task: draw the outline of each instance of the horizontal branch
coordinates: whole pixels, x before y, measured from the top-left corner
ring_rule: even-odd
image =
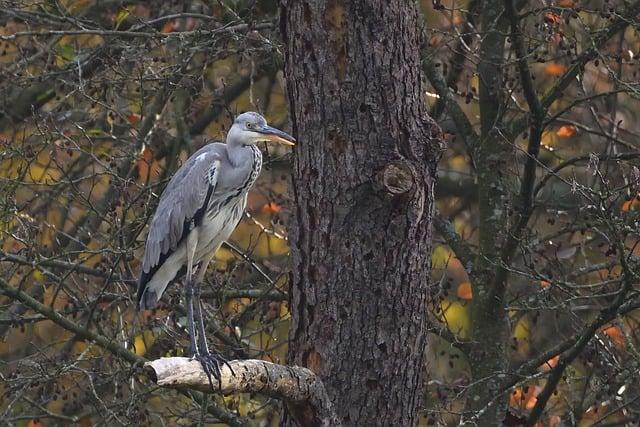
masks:
[[[220,392],[224,394],[241,393],[257,393],[282,400],[287,404],[292,415],[300,425],[338,426],[340,423],[322,382],[311,370],[303,367],[281,365],[259,360],[235,360],[221,366]],[[144,364],[150,376],[159,386],[179,389],[188,388],[204,392],[212,392],[208,378],[199,361],[183,357],[159,358]]]
[[[20,302],[30,309],[45,316],[62,328],[72,332],[78,337],[87,341],[91,342],[108,351],[115,356],[130,363],[131,365],[136,366],[142,365],[148,360],[138,355],[119,345],[117,341],[95,332],[72,321],[63,316],[51,307],[43,304],[23,291],[12,286],[4,280],[0,278],[0,295],[4,295],[12,299]],[[208,411],[232,427],[244,425],[243,419],[214,404],[209,404]],[[201,402],[197,396],[190,396],[199,403]],[[186,393],[183,389],[179,391]]]
[[[270,29],[275,26],[271,23],[267,22],[251,26],[247,24],[241,24],[223,27],[211,30],[199,30],[170,32],[166,33],[160,32],[125,31],[119,30],[94,29],[72,30],[57,30],[27,31],[17,32],[7,35],[0,35],[0,40],[7,41],[12,41],[22,37],[70,36],[91,35],[96,35],[106,37],[116,37],[129,38],[133,37],[140,38],[181,38],[195,36],[210,36],[222,33],[240,31]]]

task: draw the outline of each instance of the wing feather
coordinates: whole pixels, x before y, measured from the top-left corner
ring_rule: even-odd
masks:
[[[199,210],[205,207],[208,192],[212,192],[215,188],[221,159],[218,144],[209,144],[198,151],[177,171],[163,192],[149,229],[143,261],[143,272],[148,273],[159,264],[163,256],[176,249],[182,239],[184,231]],[[215,167],[214,173],[209,172]]]

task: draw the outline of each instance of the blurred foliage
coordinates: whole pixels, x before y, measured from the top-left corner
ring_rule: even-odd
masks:
[[[79,1],[12,1],[0,7],[0,280],[47,305],[82,328],[105,337],[140,358],[184,354],[188,346],[179,285],[169,289],[158,309],[135,314],[133,297],[148,222],[165,183],[182,162],[210,139],[222,139],[237,111],[256,110],[277,126],[287,128],[281,44],[276,35],[278,2],[241,0],[128,2],[87,0]],[[636,21],[606,43],[550,107],[541,141],[535,209],[509,269],[507,308],[510,335],[506,357],[514,369],[537,360],[548,349],[581,333],[613,299],[625,278],[621,259],[637,265],[640,174],[638,170],[638,56],[640,45]],[[45,315],[4,296],[0,300],[0,419],[11,425],[181,425],[254,422],[266,426],[280,423],[281,403],[259,396],[211,397],[206,412],[196,396],[152,387],[125,359],[54,323]],[[285,363],[289,317],[287,225],[290,209],[287,186],[291,160],[287,150],[265,145],[265,167],[249,198],[248,212],[227,246],[220,250],[208,274],[204,294],[210,341],[230,358],[256,358]],[[633,425],[639,420],[640,390],[632,378],[640,374],[640,307],[636,272],[626,312],[599,328],[584,350],[568,365],[538,425]],[[432,329],[427,352],[428,373],[423,424],[456,425],[465,406],[465,389],[473,379],[464,349],[472,337],[472,311],[478,283],[446,233],[439,229],[433,255]],[[539,95],[553,87],[626,5],[621,1],[559,0],[525,2],[521,11],[530,69]],[[478,47],[483,35],[478,19],[484,1],[421,1],[427,29],[425,55],[437,74],[448,80],[455,103],[474,131],[480,129]],[[429,74],[426,98],[450,146],[440,164],[436,208],[473,254],[479,246],[478,173],[482,169],[449,107],[445,109]],[[503,208],[512,222],[517,211],[521,172],[527,157],[527,109],[512,50],[508,52],[503,77],[507,99],[501,114],[509,166],[499,171],[507,185]],[[558,365],[559,356],[542,361],[507,390],[512,426],[530,413],[545,385],[544,375]]]
[[[0,34],[33,33],[0,41],[0,128],[1,236],[0,277],[82,326],[107,337],[141,357],[152,358],[186,353],[185,312],[180,305],[180,285],[170,289],[157,310],[135,314],[135,285],[148,224],[167,179],[189,155],[210,140],[223,138],[237,112],[259,110],[275,125],[286,127],[287,112],[283,90],[280,44],[274,34],[277,8],[275,2],[134,2],[71,1],[65,2],[16,2],[2,5]],[[155,424],[182,425],[200,419],[207,424],[220,422],[215,410],[205,414],[191,396],[153,388],[133,376],[130,365],[30,310],[4,299],[0,323],[2,365],[1,418],[10,425],[50,425],[76,423],[82,425]],[[248,214],[231,238],[231,246],[220,249],[204,289],[210,336],[217,336],[213,344],[230,357],[251,357],[284,363],[289,314],[286,300],[288,242],[284,225],[288,216],[287,176],[290,153],[277,147],[265,147],[265,167],[248,200]],[[245,395],[217,399],[209,404],[268,425],[278,424],[279,402]],[[117,32],[136,34],[122,37]]]
[[[565,370],[536,425],[636,425],[640,420],[640,390],[632,379],[640,374],[638,277],[640,190],[638,170],[640,152],[638,115],[640,94],[638,85],[640,37],[636,20],[611,37],[551,104],[544,123],[532,215],[512,257],[505,298],[510,336],[505,355],[509,369],[525,368],[550,349],[577,336],[608,307],[629,280],[623,313],[598,329],[584,349]],[[478,192],[495,190],[479,187],[478,177],[485,165],[477,163],[474,135],[465,135],[454,110],[445,106],[435,82],[438,76],[447,82],[458,110],[478,139],[484,137],[480,132],[479,73],[479,46],[483,39],[481,16],[489,1],[421,1],[428,28],[425,60],[434,72],[427,71],[427,100],[450,145],[440,164],[436,203],[440,214],[463,241],[472,258],[458,260],[456,242],[445,232],[433,250],[433,280],[440,284],[432,297],[434,332],[427,352],[429,379],[425,424],[457,425],[465,406],[465,389],[475,380],[464,352],[472,335],[472,313],[479,277],[472,269],[478,265],[482,224],[478,207]],[[579,57],[634,2],[562,0],[547,2],[517,2],[527,61],[537,97],[543,98],[579,61]],[[529,138],[529,107],[520,79],[512,38],[508,36],[503,78],[504,105],[498,105],[497,133],[505,147],[505,169],[496,171],[495,183],[504,183],[505,231],[512,230],[522,206],[519,197]],[[556,355],[533,366],[510,387],[508,425],[524,425],[546,383],[546,376],[563,356]],[[622,261],[627,263],[631,273],[623,274]],[[486,348],[501,344],[487,341]]]

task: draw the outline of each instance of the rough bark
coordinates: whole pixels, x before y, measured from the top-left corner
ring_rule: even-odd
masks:
[[[434,175],[442,145],[439,129],[426,113],[420,75],[420,23],[415,4],[404,0],[322,1],[284,1],[282,24],[286,50],[286,73],[293,124],[299,143],[295,151],[293,184],[294,220],[291,227],[293,266],[289,363],[307,367],[320,376],[344,425],[415,425],[418,409],[423,402],[423,359],[426,329],[427,290],[429,284]]]
[[[223,394],[244,393],[257,393],[280,399],[287,404],[297,423],[303,425],[340,426],[339,422],[322,383],[315,374],[306,368],[285,366],[259,360],[234,360],[221,367],[220,390],[216,390]],[[197,390],[207,393],[212,391],[208,378],[199,361],[183,357],[162,358],[145,363],[151,378],[160,386],[180,389],[185,388]]]
[[[479,250],[475,264],[476,270],[473,283],[472,328],[471,350],[469,354],[473,383],[467,392],[467,406],[469,425],[499,425],[504,418],[506,407],[500,403],[487,408],[488,403],[501,393],[499,373],[504,372],[507,366],[507,355],[505,347],[509,332],[503,299],[506,281],[496,277],[496,266],[500,264],[500,249],[509,226],[510,184],[505,174],[511,146],[502,136],[505,95],[503,89],[503,71],[505,45],[508,23],[503,13],[503,1],[492,0],[484,3],[481,15],[483,37],[480,47],[480,61],[478,65],[481,133],[480,142],[475,154],[476,164],[482,165],[477,169],[479,217]]]

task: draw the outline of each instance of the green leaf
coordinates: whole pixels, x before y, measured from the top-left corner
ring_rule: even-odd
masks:
[[[66,62],[73,61],[75,58],[75,49],[70,45],[58,45],[56,48],[56,52],[58,56]]]

